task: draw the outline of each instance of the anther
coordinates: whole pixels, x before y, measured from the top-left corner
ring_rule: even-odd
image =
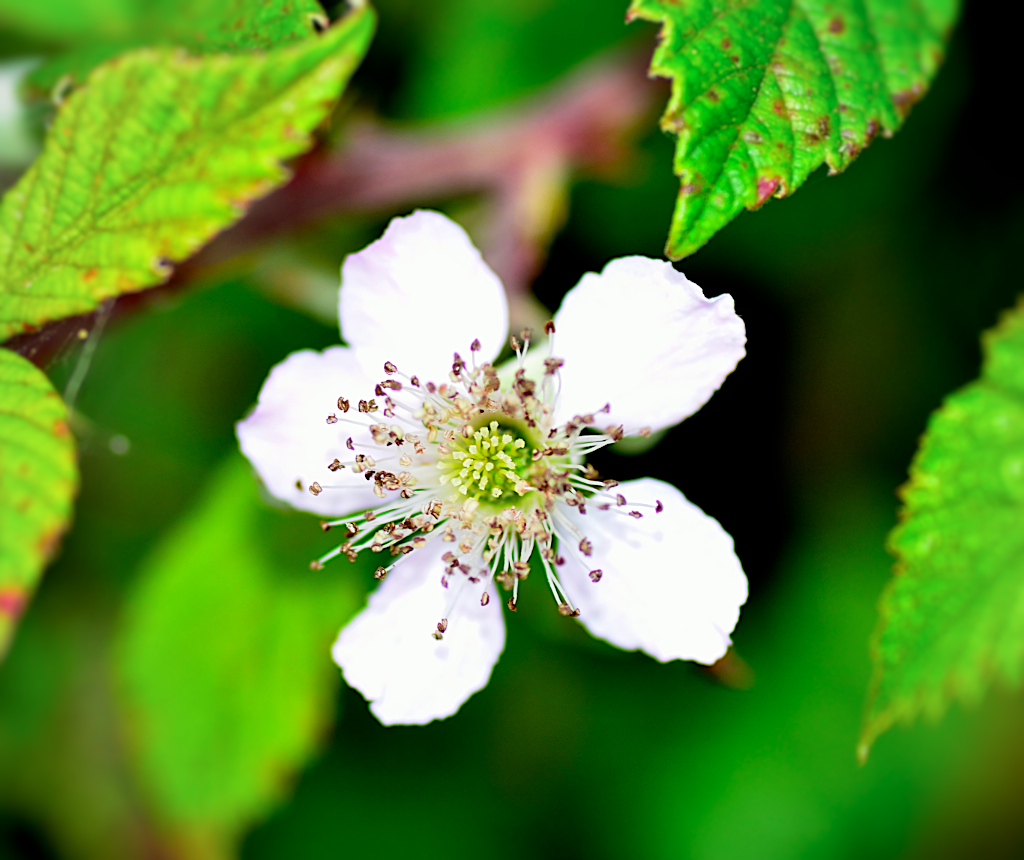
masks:
[[[387,575],[387,570],[384,566],[379,566],[376,570],[374,574],[374,579],[381,581],[385,579]]]
[[[354,451],[355,449],[352,437],[349,437],[346,441],[346,446],[349,450],[353,450]]]
[[[335,414],[330,414],[326,419],[326,424],[331,425],[337,423],[339,419]]]
[[[519,339],[515,336],[513,334],[510,338],[510,345],[512,350],[516,352],[520,351],[521,345]]]
[[[578,617],[580,614],[580,610],[572,608],[568,603],[562,603],[558,605],[558,610],[561,615],[568,617]]]
[[[379,397],[385,397],[385,392],[382,386],[378,383],[375,387],[375,394]]]
[[[321,521],[320,524],[322,531],[327,532],[332,528],[331,524],[326,521]]]
[[[437,640],[439,640],[443,639],[443,634],[439,631],[436,630],[432,632],[432,636]]]
[[[621,494],[616,494],[616,504],[621,507],[625,505],[627,502],[626,498]]]
[[[314,482],[309,486],[309,490],[314,496],[318,496],[322,491],[321,484],[320,486],[318,482]]]
[[[489,593],[485,590],[483,594],[482,594],[480,602],[481,606],[487,606],[490,600]]]
[[[448,625],[448,621],[447,618],[442,618],[437,624],[437,629],[440,633],[444,633],[447,629]]]
[[[632,510],[634,511],[629,512],[629,516],[639,520],[643,516],[641,512],[636,510]]]
[[[323,563],[318,560],[315,560],[310,562],[309,566],[312,571],[317,571],[325,569]]]
[[[564,364],[564,360],[559,358],[548,358],[544,360],[545,372],[546,375],[554,375]]]
[[[336,457],[332,463],[328,464],[328,469],[333,472],[339,471],[339,470],[345,468]]]
[[[481,344],[479,339],[474,339],[470,347],[472,352],[477,352],[481,350]]]
[[[514,598],[510,598],[507,602],[507,606],[510,611],[515,612],[517,611],[517,607]]]
[[[603,571],[600,569],[597,569],[590,571],[589,576],[592,581],[596,583],[600,581],[603,575]]]
[[[545,323],[544,327],[546,335],[551,335],[555,333],[555,325],[552,319]]]
[[[659,513],[663,512],[664,508],[663,504],[660,500],[656,500],[655,509],[655,513]]]
[[[350,402],[343,397],[339,397],[337,403],[338,409],[343,413],[349,411],[350,406]]]
[[[386,374],[391,375],[397,372],[397,366],[389,361],[384,362],[384,370]]]

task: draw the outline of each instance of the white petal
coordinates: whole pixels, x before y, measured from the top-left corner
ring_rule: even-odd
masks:
[[[470,696],[487,684],[492,670],[505,646],[505,630],[500,600],[492,590],[488,606],[480,606],[483,584],[471,584],[462,574],[456,574],[447,590],[440,584],[444,566],[440,556],[447,545],[438,540],[409,555],[370,596],[367,607],[342,630],[331,652],[349,685],[358,690],[371,704],[371,711],[385,725],[424,724],[453,715]],[[449,625],[440,641],[431,636],[441,618],[448,617]]]
[[[612,413],[599,419],[600,426],[623,424],[629,434],[646,427],[654,430],[676,424],[701,408],[745,354],[745,326],[736,314],[732,297],[726,294],[707,300],[700,288],[666,262],[635,256],[611,261],[600,275],[589,273],[568,293],[556,317],[555,354],[566,361],[561,370],[562,392],[557,417],[559,421],[598,410],[608,402]]]
[[[508,308],[501,282],[484,261],[464,230],[441,213],[419,210],[408,216],[392,220],[381,239],[347,258],[343,264],[339,313],[343,339],[356,350],[360,361],[370,376],[382,377],[384,361],[394,362],[404,373],[439,383],[447,381],[455,351],[468,361],[473,340],[481,340],[480,359],[490,361],[502,350],[508,329]]]
[[[359,368],[351,349],[336,346],[321,353],[309,350],[293,353],[272,369],[260,392],[256,409],[236,426],[240,447],[272,494],[300,509],[323,515],[340,515],[379,506],[380,501],[372,492],[370,485],[348,467],[333,473],[326,466],[336,458],[351,465],[355,454],[344,446],[349,436],[362,446],[372,445],[372,439],[366,430],[342,420],[334,424],[327,424],[327,416],[334,414],[341,419],[350,418],[364,425],[370,423],[355,411],[358,400],[372,395],[373,384]],[[337,401],[340,395],[350,399],[353,405],[346,415],[339,411]],[[325,489],[315,497],[307,488],[315,481]]]
[[[732,539],[717,522],[688,501],[673,485],[647,478],[623,483],[614,491],[625,496],[630,504],[603,513],[591,502],[584,517],[572,511],[572,522],[593,542],[593,555],[586,559],[575,545],[564,548],[584,562],[581,566],[570,559],[558,574],[570,597],[581,611],[580,620],[593,635],[626,650],[643,650],[661,662],[682,658],[709,664],[724,656],[747,594],[747,581],[733,547]],[[634,519],[616,512],[630,512],[635,504],[653,504],[659,499],[665,507],[661,514],[642,507],[643,519]],[[603,570],[601,580],[592,583],[584,567]]]

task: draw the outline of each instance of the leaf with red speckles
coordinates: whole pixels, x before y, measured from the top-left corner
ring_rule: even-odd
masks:
[[[628,16],[662,24],[660,43],[651,62],[651,75],[672,79],[672,96],[662,120],[663,129],[678,136],[674,168],[682,183],[665,252],[675,260],[695,252],[744,208],[757,209],[770,198],[790,195],[823,163],[834,173],[844,170],[878,133],[889,136],[898,129],[913,103],[923,96],[943,59],[945,43],[959,10],[958,0],[755,0],[741,4],[730,0],[633,0]]]
[[[954,700],[976,702],[993,683],[1019,689],[1024,681],[1024,301],[984,338],[985,358],[981,378],[951,395],[932,416],[901,494],[904,504],[899,523],[890,536],[890,549],[897,558],[896,571],[881,600],[879,627],[873,643],[874,674],[860,746],[862,760],[877,737],[897,722],[908,723],[922,714],[937,720]]]
[[[93,70],[86,82],[63,103],[48,133],[42,155],[0,202],[0,340],[60,318],[90,311],[105,299],[165,282],[175,263],[188,257],[218,232],[239,219],[250,202],[287,180],[282,161],[306,151],[312,143],[311,132],[329,113],[367,47],[376,21],[372,10],[363,5],[320,35],[265,52],[194,57],[173,49],[146,49],[126,54]]]
[[[7,350],[0,349],[0,659],[5,654],[18,619],[28,602],[45,565],[55,548],[70,519],[78,481],[74,439],[68,425],[66,408],[46,376],[25,359]]]

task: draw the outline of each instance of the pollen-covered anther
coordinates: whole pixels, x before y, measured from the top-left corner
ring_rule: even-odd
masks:
[[[314,481],[309,487],[309,491],[315,496],[317,496],[321,493],[323,489],[319,483]]]
[[[509,598],[506,605],[510,611],[515,612],[517,611],[517,606],[514,598]]]
[[[386,568],[382,566],[376,568],[374,575],[375,580],[384,580],[386,577],[388,572]]]
[[[337,401],[338,410],[344,413],[348,412],[350,408],[350,404],[349,400],[343,397],[339,397]]]
[[[442,618],[437,624],[437,630],[442,633],[446,631],[448,626],[448,622],[447,618]]]
[[[324,569],[324,564],[318,560],[314,560],[310,562],[309,566],[311,570],[318,571]]]
[[[603,571],[600,569],[597,569],[590,571],[589,576],[591,580],[595,583],[599,582],[603,575]]]
[[[332,414],[328,415],[326,419],[326,424],[330,425],[338,423],[339,419],[338,419],[337,415],[332,413]]]
[[[344,466],[336,457],[332,463],[328,464],[328,469],[333,472],[336,472],[344,468]]]
[[[329,522],[325,521],[321,521],[320,524],[322,531],[327,532],[331,530],[332,526]]]
[[[585,556],[589,557],[592,555],[593,545],[591,541],[584,537],[579,544],[579,551]]]
[[[489,604],[490,598],[488,591],[484,591],[481,597],[480,602],[481,606],[485,606]]]
[[[558,610],[561,615],[568,617],[578,617],[580,614],[580,610],[572,607],[567,603],[564,602],[558,605]]]
[[[604,433],[614,441],[616,442],[621,441],[624,437],[624,429],[622,425],[615,426],[610,426],[604,429]]]
[[[345,444],[347,449],[355,451],[355,448],[352,437],[348,437]]]
[[[512,565],[516,578],[523,580],[528,578],[530,571],[530,567],[527,562],[517,561]]]
[[[472,343],[470,348],[472,352],[479,352],[481,349],[481,343],[479,339],[475,339]]]
[[[664,508],[663,504],[660,500],[656,500],[655,507],[655,513],[659,513],[663,512]]]
[[[395,374],[398,369],[396,365],[390,361],[386,361],[384,364],[384,370],[386,374],[391,375]]]
[[[643,515],[639,510],[634,510],[629,512],[629,516],[636,519],[639,519],[643,517]]]
[[[565,363],[563,359],[551,357],[544,360],[545,374],[550,376],[555,374]]]

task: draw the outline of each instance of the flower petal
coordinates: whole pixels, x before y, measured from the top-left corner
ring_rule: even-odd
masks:
[[[570,597],[581,612],[579,619],[591,634],[625,650],[643,650],[661,662],[683,658],[709,664],[724,656],[747,594],[747,582],[733,547],[732,539],[717,522],[691,503],[672,485],[649,478],[623,483],[615,490],[629,500],[627,505],[604,512],[589,504],[585,516],[570,512],[573,522],[593,543],[593,555],[585,558],[575,546],[563,548],[584,562],[582,566],[569,562],[558,574]],[[600,581],[592,582],[584,567],[602,570]],[[661,513],[637,505],[654,505],[659,499],[665,507]],[[638,508],[643,514],[642,520],[629,517],[628,512]]]
[[[405,373],[438,383],[448,380],[455,351],[469,361],[471,343],[478,338],[482,346],[479,359],[490,361],[501,351],[508,329],[508,307],[501,281],[488,267],[462,227],[438,212],[419,210],[406,217],[392,219],[382,238],[347,258],[343,264],[339,311],[343,339],[353,348],[367,373],[376,379],[382,377],[384,361],[393,361]]]
[[[345,447],[345,440],[351,436],[358,444],[371,445],[372,439],[367,430],[342,420],[334,424],[327,424],[327,417],[333,414],[368,426],[369,420],[355,412],[357,399],[363,391],[372,393],[373,386],[356,362],[352,350],[336,346],[321,353],[309,350],[293,353],[272,369],[260,392],[257,406],[251,414],[235,425],[240,447],[272,494],[297,508],[323,515],[339,515],[380,505],[366,481],[352,472],[350,467],[333,472],[326,467],[335,459],[352,464],[353,453]],[[352,398],[352,410],[347,414],[340,414],[337,402],[339,395]],[[325,489],[318,495],[313,495],[308,488],[315,480]]]
[[[424,724],[453,715],[472,694],[484,687],[505,646],[505,632],[501,603],[493,591],[488,606],[480,606],[484,583],[474,584],[458,573],[447,590],[440,583],[444,565],[440,557],[446,545],[437,540],[408,556],[370,596],[367,607],[342,630],[331,652],[347,683],[362,693],[375,716],[385,725]],[[441,618],[449,617],[448,627],[441,641],[431,636]]]
[[[611,414],[600,418],[600,425],[624,425],[628,435],[646,427],[654,430],[676,424],[701,408],[745,354],[745,326],[736,314],[732,297],[726,294],[707,300],[700,288],[666,262],[635,256],[612,260],[599,275],[588,272],[566,297],[556,317],[555,354],[566,361],[561,370],[561,392],[557,420],[564,421],[576,414],[590,414],[610,402]]]

